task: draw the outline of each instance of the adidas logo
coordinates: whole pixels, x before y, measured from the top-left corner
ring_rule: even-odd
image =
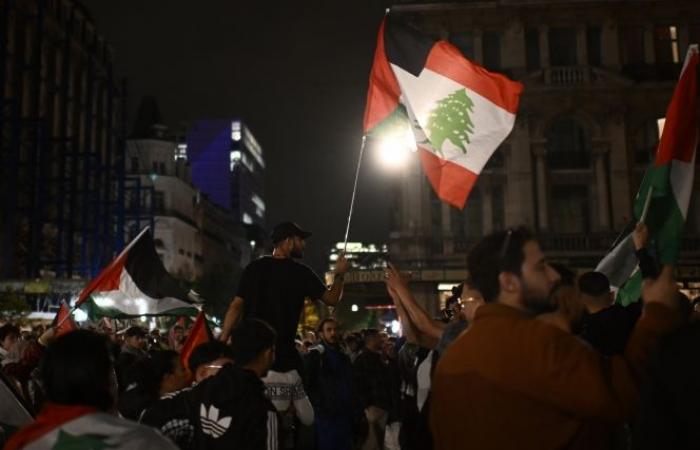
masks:
[[[203,403],[200,407],[200,415],[202,431],[206,434],[211,436],[214,438],[219,438],[227,431],[230,426],[233,417],[224,417],[219,420],[219,409],[212,405],[208,409]]]

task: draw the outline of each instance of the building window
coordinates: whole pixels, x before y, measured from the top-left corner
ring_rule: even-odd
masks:
[[[680,59],[677,26],[657,26],[654,30],[654,43],[655,59],[657,63],[669,63],[678,64]]]
[[[139,169],[139,161],[138,157],[131,157],[131,172],[134,173],[138,173]]]
[[[689,24],[688,27],[689,45],[695,43],[700,43],[700,23],[695,23],[693,24]],[[687,48],[685,49],[684,50],[684,55],[687,51]]]
[[[557,186],[552,189],[551,214],[552,231],[559,233],[586,233],[590,231],[589,197],[588,192],[588,187],[584,185],[576,185],[572,186]]]
[[[454,33],[450,34],[450,42],[458,48],[468,59],[473,60],[474,58],[474,42],[473,33],[469,31],[464,32]]]
[[[153,161],[152,164],[152,173],[158,173],[158,166],[157,162]]]
[[[644,122],[633,135],[633,140],[634,162],[639,165],[647,165],[653,160],[659,139],[658,126],[656,119],[651,119]]]
[[[165,175],[166,173],[165,164],[164,162],[160,162],[159,165],[160,174]]]
[[[622,59],[624,65],[641,65],[645,63],[644,27],[639,26],[629,26],[621,28],[621,41]]]
[[[553,66],[574,66],[578,64],[577,54],[576,30],[573,28],[555,28],[549,28],[549,36],[550,64]]]
[[[501,69],[501,34],[498,32],[489,31],[483,33],[482,37],[483,51],[483,66],[488,69],[495,71]]]
[[[590,164],[590,145],[588,134],[582,125],[574,118],[570,116],[565,116],[554,121],[550,127],[546,135],[547,139],[547,163],[550,168],[557,169],[565,169],[588,168]]]
[[[505,229],[505,212],[504,191],[502,186],[495,186],[492,190],[492,223],[494,231],[499,231]]]
[[[433,238],[440,240],[442,239],[442,202],[431,188],[430,195],[431,228]]]
[[[601,42],[601,27],[597,26],[589,26],[586,30],[586,42],[588,65],[596,67],[600,67],[602,65]]]
[[[526,64],[528,70],[537,70],[541,68],[540,62],[541,56],[540,51],[539,34],[539,30],[531,28],[526,30]]]

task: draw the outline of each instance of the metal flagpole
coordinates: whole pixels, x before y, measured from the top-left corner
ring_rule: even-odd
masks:
[[[357,164],[355,177],[353,189],[351,199],[346,229],[344,240],[344,245],[343,252],[346,252],[350,228],[351,221],[353,213],[355,200],[356,196],[361,164],[365,147],[366,141],[366,135],[363,134],[362,141]]]

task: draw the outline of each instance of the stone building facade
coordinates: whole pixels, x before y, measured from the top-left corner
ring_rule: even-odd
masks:
[[[439,201],[424,177],[417,159],[405,167],[398,184],[390,243],[390,254],[405,267],[430,274],[415,287],[431,310],[436,308],[437,282],[459,282],[464,270],[466,252],[478,238],[493,231],[523,224],[536,231],[550,257],[579,270],[591,269],[632,220],[632,202],[658,142],[658,120],[664,116],[689,44],[700,42],[700,3],[693,1],[586,1],[582,0],[535,1],[502,0],[498,1],[426,2],[399,1],[391,9],[391,14],[403,17],[405,21],[428,35],[452,41],[467,56],[490,70],[501,72],[525,85],[515,126],[482,173],[463,211]],[[700,255],[697,237],[700,233],[700,195],[692,196],[679,276],[693,286]],[[442,272],[441,280],[430,280]]]

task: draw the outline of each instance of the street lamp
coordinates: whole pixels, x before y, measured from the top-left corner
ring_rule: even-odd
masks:
[[[397,169],[402,167],[408,159],[411,153],[417,150],[415,142],[415,138],[411,129],[408,127],[403,130],[386,136],[379,140],[377,150],[377,157],[380,164],[387,169]]]

